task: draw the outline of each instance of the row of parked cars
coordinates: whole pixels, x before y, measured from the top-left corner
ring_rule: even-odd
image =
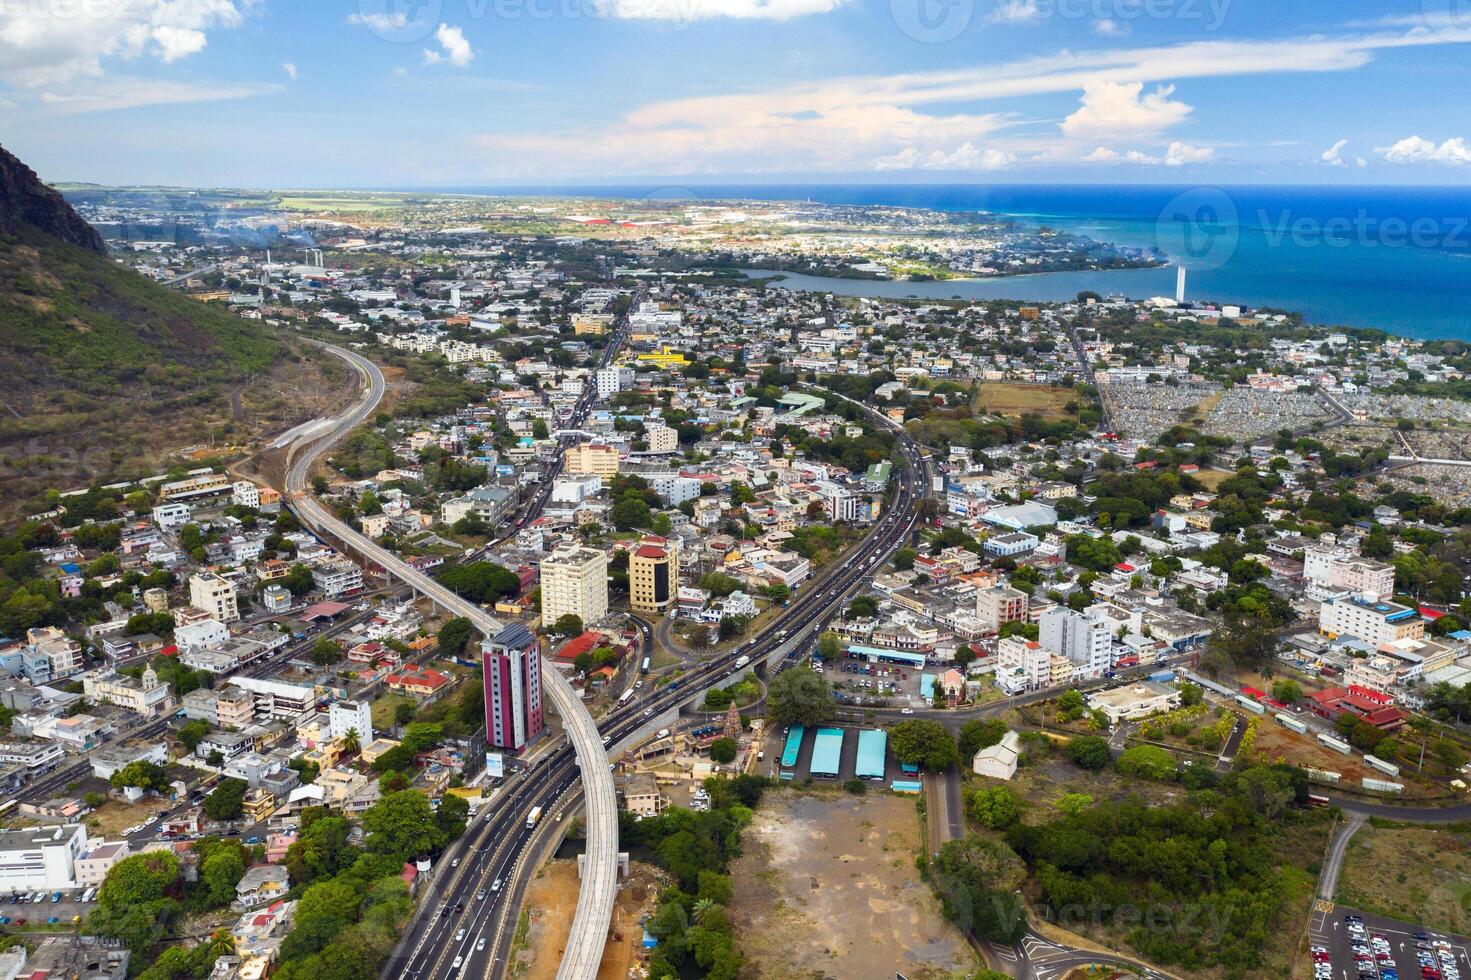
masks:
[[[1360,980],[1400,980],[1399,968],[1394,957],[1391,941],[1382,934],[1369,932],[1361,916],[1345,914],[1343,922],[1353,952],[1354,966]],[[1454,949],[1447,941],[1437,939],[1422,931],[1413,934],[1420,980],[1461,980]],[[1331,956],[1325,947],[1313,946],[1312,953],[1316,980],[1329,980],[1333,975]]]

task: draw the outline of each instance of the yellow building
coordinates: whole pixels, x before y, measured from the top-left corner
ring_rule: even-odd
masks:
[[[617,450],[611,446],[594,443],[586,443],[566,449],[564,472],[569,475],[594,475],[607,479],[619,473],[619,455]]]
[[[673,351],[665,345],[657,352],[641,353],[634,356],[634,362],[651,364],[661,368],[679,367],[689,364],[689,359],[681,352]]]
[[[647,535],[630,554],[629,567],[630,607],[634,612],[662,614],[674,605],[678,590],[678,541]]]

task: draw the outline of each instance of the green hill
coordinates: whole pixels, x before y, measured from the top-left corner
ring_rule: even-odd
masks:
[[[303,416],[325,387],[314,360],[300,354],[288,333],[176,293],[111,260],[101,238],[56,192],[0,147],[0,517],[43,507],[42,490],[79,488],[90,483],[160,472],[176,462],[179,449],[241,442]]]

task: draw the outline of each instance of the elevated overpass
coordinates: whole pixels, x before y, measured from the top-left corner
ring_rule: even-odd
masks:
[[[617,884],[618,821],[615,788],[598,728],[568,681],[551,665],[543,664],[543,687],[560,717],[579,766],[585,804],[586,854],[576,911],[557,980],[595,980],[611,919]],[[385,388],[384,377],[375,364],[351,351],[324,344],[330,353],[345,361],[365,382],[362,397],[334,422],[330,430],[294,444],[286,481],[291,506],[305,526],[369,561],[455,615],[468,619],[485,636],[491,636],[502,624],[479,607],[408,564],[339,519],[306,491],[312,467],[321,455],[365,420],[381,401]]]

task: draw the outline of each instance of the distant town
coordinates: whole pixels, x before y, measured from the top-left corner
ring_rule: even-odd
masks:
[[[217,192],[63,188],[122,265],[185,296],[306,342],[344,375],[332,407],[245,447],[184,447],[146,478],[55,488],[0,540],[0,932],[23,941],[0,953],[0,977],[552,976],[565,955],[629,977],[843,976],[1459,977],[1471,941],[1459,844],[1471,809],[1471,355],[1465,345],[1309,326],[1291,311],[1192,302],[1183,270],[1177,295],[1041,303],[844,296],[842,279],[971,278],[1165,264],[1163,256],[976,215],[791,203]],[[795,289],[745,270],[827,276],[832,289]]]

